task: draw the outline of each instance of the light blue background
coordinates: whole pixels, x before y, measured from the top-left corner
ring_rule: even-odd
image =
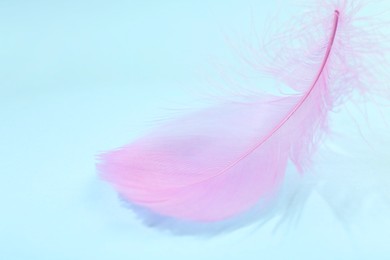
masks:
[[[195,102],[187,90],[201,88],[207,84],[207,75],[213,71],[213,62],[220,60],[224,63],[235,62],[236,58],[223,36],[250,36],[253,23],[259,26],[268,13],[275,10],[276,5],[265,1],[234,0],[230,1],[119,1],[42,1],[0,0],[0,172],[0,259],[130,259],[134,260],[163,259],[223,259],[227,260],[274,259],[390,259],[389,237],[369,214],[363,222],[367,225],[363,231],[352,234],[345,229],[322,199],[315,195],[310,198],[298,223],[291,228],[274,232],[272,223],[255,232],[250,228],[224,236],[211,239],[175,237],[142,226],[128,210],[121,208],[113,191],[97,179],[95,168],[96,154],[125,144],[150,127],[155,118],[159,118],[165,109]]]

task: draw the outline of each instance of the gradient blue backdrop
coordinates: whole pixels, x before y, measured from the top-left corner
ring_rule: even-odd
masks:
[[[232,0],[198,1],[117,0],[109,1],[46,1],[0,0],[0,172],[0,259],[95,259],[170,260],[182,259],[223,260],[287,259],[390,259],[389,236],[375,233],[383,227],[372,224],[368,233],[351,235],[336,218],[323,200],[315,195],[310,198],[298,224],[290,229],[274,233],[272,223],[255,232],[250,228],[228,235],[211,239],[175,237],[142,226],[128,210],[121,208],[113,191],[97,179],[95,168],[95,154],[127,143],[150,126],[164,108],[179,106],[194,101],[187,89],[203,88],[207,81],[205,74],[212,73],[214,61],[233,62],[237,59],[224,39],[225,35],[251,37],[251,26],[256,23],[260,29],[266,15],[275,10],[276,4],[269,1]]]

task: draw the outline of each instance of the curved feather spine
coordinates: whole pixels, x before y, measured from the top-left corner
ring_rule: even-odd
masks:
[[[184,220],[200,222],[214,222],[228,219],[239,215],[259,205],[260,211],[270,205],[284,178],[289,158],[300,168],[303,161],[313,153],[306,148],[314,144],[313,137],[322,126],[328,110],[323,101],[329,90],[324,75],[337,30],[339,13],[335,11],[333,30],[329,41],[325,44],[326,48],[325,57],[319,56],[315,66],[306,71],[306,67],[300,67],[309,75],[316,75],[303,86],[310,87],[298,96],[280,97],[255,96],[255,100],[240,103],[230,102],[206,109],[173,121],[132,144],[103,156],[104,163],[99,167],[105,179],[113,183],[123,199],[140,207],[146,208],[158,215]],[[317,72],[317,64],[321,64]]]
[[[315,80],[307,92],[297,104],[281,122],[265,137],[257,144],[251,149],[241,156],[234,162],[230,165],[217,174],[211,177],[214,178],[221,174],[233,167],[243,159],[254,151],[258,148],[264,143],[276,132],[289,120],[292,116],[302,105],[307,99],[310,95],[317,84],[329,59],[332,49],[336,36],[338,27],[339,17],[340,14],[338,10],[335,10],[333,28],[332,32],[323,61],[317,75],[316,74]],[[200,182],[205,181],[204,179]]]

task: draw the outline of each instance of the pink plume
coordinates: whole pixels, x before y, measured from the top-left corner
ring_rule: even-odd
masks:
[[[362,82],[358,69],[351,68],[351,62],[359,59],[351,34],[355,29],[351,22],[356,9],[349,10],[345,1],[327,6],[325,16],[317,15],[304,26],[313,28],[303,32],[304,36],[296,38],[301,41],[298,48],[286,47],[267,64],[262,53],[251,53],[260,57],[254,62],[247,60],[254,67],[263,73],[269,73],[298,93],[288,96],[258,95],[245,98],[239,101],[228,101],[179,118],[164,125],[149,134],[122,148],[101,155],[101,162],[98,166],[102,178],[111,183],[124,200],[141,208],[145,208],[155,214],[189,222],[210,223],[228,220],[245,213],[256,207],[263,209],[270,207],[284,180],[287,165],[290,160],[302,174],[308,166],[312,156],[316,150],[321,139],[328,130],[328,113],[336,106],[342,103],[356,89],[364,92],[366,87]],[[288,41],[282,41],[278,44],[289,45]]]

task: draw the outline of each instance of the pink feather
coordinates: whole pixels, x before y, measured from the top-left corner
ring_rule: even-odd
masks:
[[[149,134],[122,148],[103,154],[98,168],[103,179],[111,183],[124,200],[139,207],[148,209],[151,213],[185,221],[207,223],[226,221],[258,207],[262,210],[270,206],[279,191],[285,176],[286,168],[289,161],[293,162],[297,169],[303,173],[323,136],[328,130],[328,114],[335,106],[340,104],[356,89],[364,91],[365,87],[357,70],[350,67],[351,61],[357,61],[360,55],[355,55],[351,37],[352,28],[351,19],[356,10],[346,8],[346,1],[342,1],[328,7],[324,16],[317,16],[309,23],[304,25],[314,29],[304,31],[305,36],[296,38],[301,41],[296,49],[286,47],[284,52],[278,52],[271,63],[266,64],[263,54],[252,52],[252,57],[258,54],[262,57],[255,62],[247,61],[254,67],[263,73],[271,74],[298,93],[288,96],[256,95],[237,101],[228,101],[179,118],[164,125]],[[281,44],[290,44],[283,40]]]

